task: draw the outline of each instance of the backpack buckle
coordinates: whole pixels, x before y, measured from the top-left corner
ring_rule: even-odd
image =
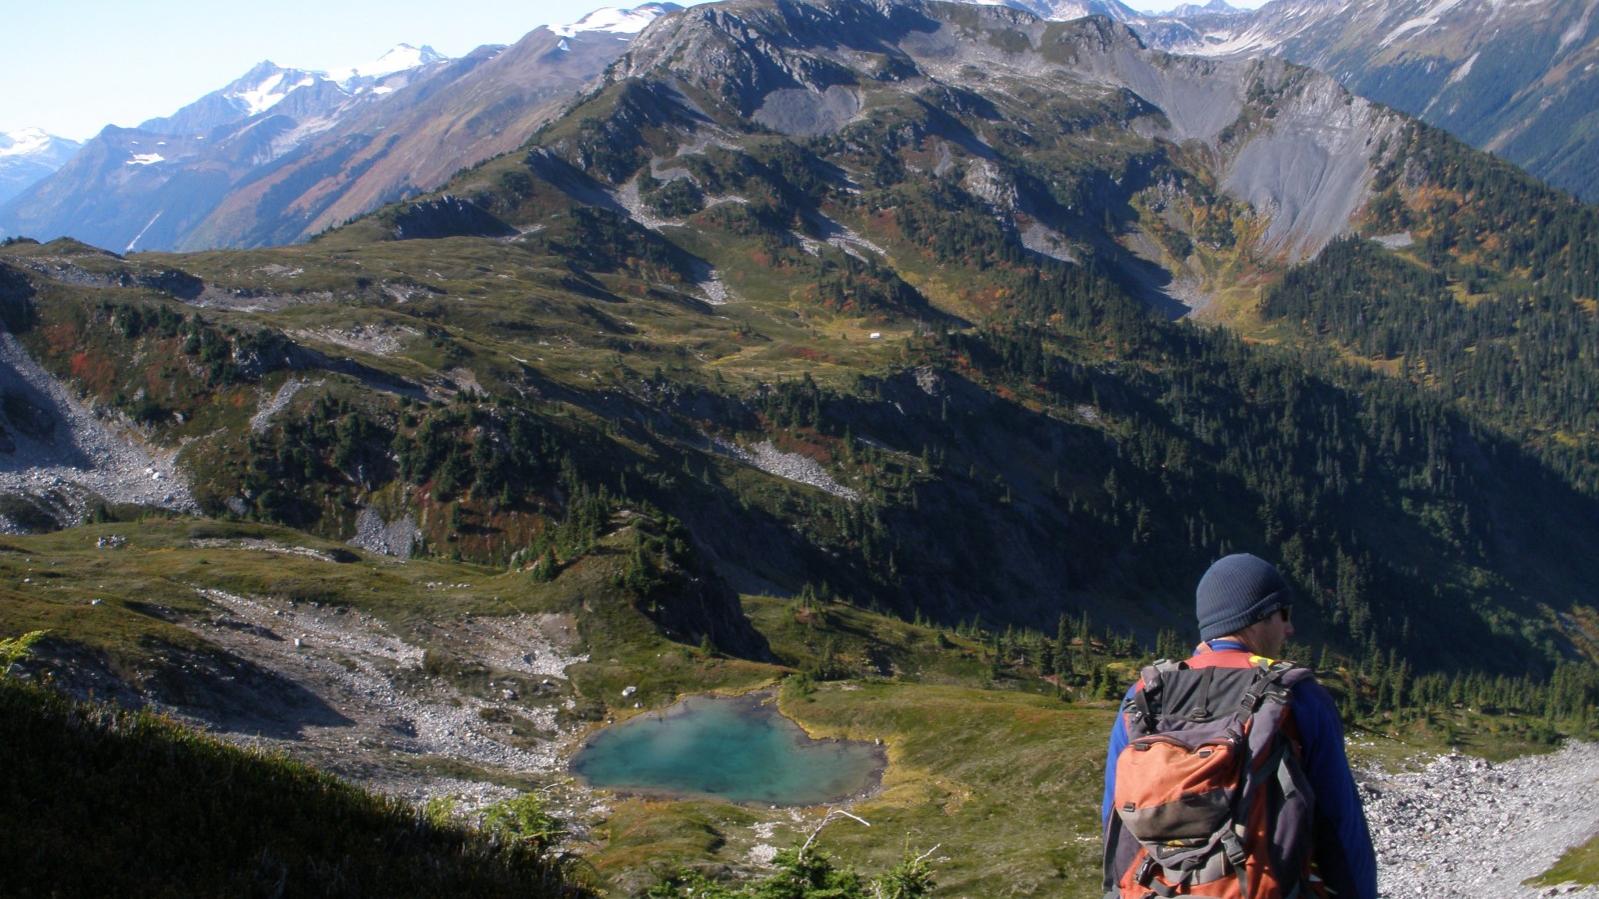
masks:
[[[1152,881],[1159,865],[1152,855],[1146,855],[1143,861],[1135,874],[1135,882],[1141,886],[1147,887]]]
[[[1237,834],[1230,829],[1220,837],[1220,845],[1229,862],[1237,870],[1243,869],[1247,859],[1247,854]]]

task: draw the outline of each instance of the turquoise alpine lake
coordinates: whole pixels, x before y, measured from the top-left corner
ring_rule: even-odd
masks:
[[[769,695],[754,694],[740,697],[689,697],[666,709],[643,714],[599,732],[576,754],[571,768],[593,786],[625,791],[681,797],[713,797],[733,802],[796,806],[820,805],[860,794],[876,787],[887,761],[880,746],[855,741],[813,740],[796,724],[779,713]]]

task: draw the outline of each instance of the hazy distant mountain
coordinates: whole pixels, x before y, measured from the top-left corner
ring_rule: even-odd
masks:
[[[1187,19],[1205,16],[1239,16],[1250,15],[1249,11],[1237,9],[1231,6],[1224,0],[1212,0],[1204,4],[1189,3],[1180,5],[1164,13],[1156,14],[1147,14],[1146,18],[1155,18],[1166,17],[1180,19]]]
[[[8,233],[42,237],[70,236],[117,251],[179,247],[189,234],[235,186],[280,163],[305,145],[392,94],[448,68],[443,58],[428,50],[413,57],[422,61],[413,67],[365,75],[354,72],[341,83],[323,73],[278,66],[266,60],[238,79],[165,117],[148,120],[135,128],[108,126],[67,163],[0,206],[0,228]]]
[[[549,30],[562,37],[585,35],[595,36],[608,34],[626,41],[641,31],[660,16],[681,9],[676,3],[651,2],[629,9],[609,7],[596,10],[586,15],[574,23],[562,26],[549,26]]]
[[[1588,0],[1361,0],[1277,0],[1250,14],[1144,19],[1130,23],[1150,45],[1180,53],[1222,56],[1276,55],[1331,73],[1354,92],[1410,113],[1446,129],[1479,148],[1487,149],[1590,201],[1599,200],[1599,180],[1592,174],[1599,166],[1599,17]]]
[[[14,132],[0,132],[0,203],[3,203],[33,184],[48,176],[67,162],[83,145],[79,142],[51,135],[37,128],[30,128]]]
[[[291,159],[232,191],[180,246],[186,248],[282,244],[300,240],[401,197],[436,187],[459,170],[520,146],[569,99],[624,51],[635,34],[656,17],[679,8],[671,4],[653,3],[627,11],[601,10],[570,26],[536,29],[512,46],[477,52],[447,74],[370,110],[304,148]]]
[[[75,162],[0,205],[0,232],[46,238],[69,236],[111,249],[190,249],[287,243],[304,238],[396,198],[433,187],[463,167],[517,147],[580,86],[600,73],[647,23],[679,6],[652,3],[629,10],[600,10],[569,26],[537,29],[511,47],[482,47],[460,60],[448,60],[429,48],[402,44],[372,63],[332,73],[286,68],[264,61],[230,84],[165,117],[150,120],[133,129],[107,128]]]
[[[1057,21],[1098,14],[1129,25],[1148,46],[1180,54],[1245,58],[1272,54],[1329,73],[1357,94],[1388,104],[1446,129],[1479,148],[1490,150],[1593,203],[1599,196],[1599,74],[1599,7],[1587,0],[1275,0],[1254,11],[1236,9],[1222,0],[1185,4],[1163,13],[1139,13],[1114,0],[967,0],[980,5],[1005,5]]]
[[[1101,15],[1122,23],[1138,18],[1141,14],[1118,0],[972,0],[979,5],[996,6],[1007,6],[1034,14],[1042,18],[1063,21],[1091,15]]]

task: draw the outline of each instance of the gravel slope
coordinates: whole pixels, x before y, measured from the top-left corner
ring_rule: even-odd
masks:
[[[41,367],[9,333],[0,333],[0,389],[16,408],[30,410],[29,421],[20,423],[7,413],[7,447],[0,449],[0,492],[56,496],[68,519],[79,516],[91,495],[113,502],[130,503],[188,511],[197,509],[182,472],[177,468],[176,452],[145,446],[136,431],[122,422],[102,420],[77,399],[73,392]]]
[[[1599,743],[1570,743],[1554,754],[1521,758],[1497,764],[1458,754],[1438,756],[1420,769],[1396,773],[1373,769],[1360,772],[1360,786],[1378,855],[1380,896],[1391,899],[1456,897],[1460,899],[1497,899],[1557,895],[1599,897],[1599,887],[1525,887],[1521,882],[1547,871],[1565,850],[1599,833]]]

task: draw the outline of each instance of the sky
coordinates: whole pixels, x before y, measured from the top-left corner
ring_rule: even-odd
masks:
[[[108,124],[131,126],[153,117],[163,116],[231,82],[262,60],[305,69],[338,70],[372,61],[397,44],[430,45],[445,56],[458,57],[483,44],[511,44],[539,25],[565,25],[602,6],[632,6],[645,0],[285,0],[245,3],[234,0],[32,0],[8,5],[0,45],[0,132],[36,127],[65,138],[87,140]],[[1148,0],[1128,4],[1144,11],[1163,11],[1183,0]],[[1232,0],[1235,6],[1258,6],[1265,0]],[[686,6],[699,0],[676,0]]]

